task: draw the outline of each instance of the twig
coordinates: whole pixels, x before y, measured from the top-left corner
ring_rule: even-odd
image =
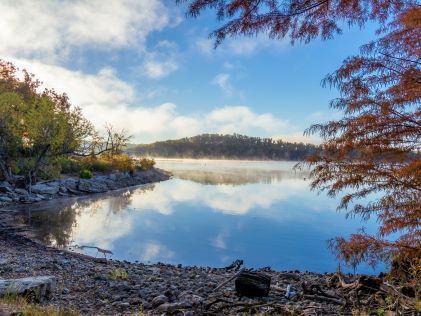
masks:
[[[231,281],[236,277],[242,272],[246,269],[243,268],[231,277],[216,287],[213,291],[214,292],[218,290],[225,285]]]
[[[311,300],[315,300],[324,301],[332,303],[339,305],[345,305],[345,302],[342,300],[330,297],[323,296],[317,295],[303,295],[304,298]]]

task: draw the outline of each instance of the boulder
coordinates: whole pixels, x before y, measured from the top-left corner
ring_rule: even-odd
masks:
[[[106,184],[105,183],[93,180],[82,179],[79,181],[78,190],[80,191],[90,193],[100,193],[108,191],[108,188]]]
[[[5,182],[0,182],[0,193],[7,193],[12,192],[12,188],[9,182],[3,181]]]
[[[17,188],[13,191],[17,194],[23,196],[28,196],[29,194],[27,190],[21,188]]]
[[[8,203],[13,201],[13,199],[7,196],[3,195],[0,194],[0,202],[8,202]]]
[[[10,296],[17,295],[22,296],[31,301],[37,302],[41,302],[45,300],[50,298],[56,287],[56,279],[51,276],[39,276],[35,277],[31,277],[18,279],[12,279],[0,280],[0,296]]]
[[[59,188],[58,183],[53,183],[51,184],[37,184],[33,185],[31,189],[32,193],[44,195],[53,195],[58,193],[59,192]]]
[[[72,192],[72,191],[76,191],[78,186],[78,180],[70,178],[66,179],[60,184],[68,190]]]

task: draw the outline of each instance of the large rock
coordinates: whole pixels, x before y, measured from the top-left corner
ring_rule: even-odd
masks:
[[[9,183],[5,181],[4,182],[0,182],[0,193],[7,193],[12,192],[12,188],[10,184],[11,183]]]
[[[79,191],[91,193],[99,193],[108,191],[108,188],[106,184],[105,183],[93,180],[81,179],[79,182],[78,189]]]
[[[17,194],[23,196],[28,196],[29,194],[27,190],[21,188],[17,188],[13,191]]]
[[[56,287],[56,279],[51,276],[39,276],[37,277],[32,277],[17,279],[12,279],[0,280],[0,295],[3,296],[9,296],[7,297],[18,295],[23,296],[29,300],[37,302],[41,302],[45,300],[50,298]]]
[[[45,195],[53,195],[58,193],[59,191],[59,187],[58,183],[54,182],[56,183],[46,184],[37,184],[33,185],[31,189],[32,193],[40,194]]]

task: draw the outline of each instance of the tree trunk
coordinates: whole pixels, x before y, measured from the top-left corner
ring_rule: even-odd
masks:
[[[14,182],[14,178],[10,168],[4,161],[0,161],[0,170],[3,176],[7,182],[12,183]]]

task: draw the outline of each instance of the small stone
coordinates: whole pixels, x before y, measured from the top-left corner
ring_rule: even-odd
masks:
[[[159,306],[158,307],[156,310],[156,311],[161,312],[170,313],[173,311],[181,309],[190,308],[192,305],[186,302],[176,302],[174,303],[166,303]]]
[[[125,308],[130,306],[130,303],[126,302],[123,302],[119,304],[119,306]]]
[[[164,295],[160,295],[156,297],[152,300],[152,302],[151,303],[154,308],[163,304],[167,303],[168,301],[168,297]]]

